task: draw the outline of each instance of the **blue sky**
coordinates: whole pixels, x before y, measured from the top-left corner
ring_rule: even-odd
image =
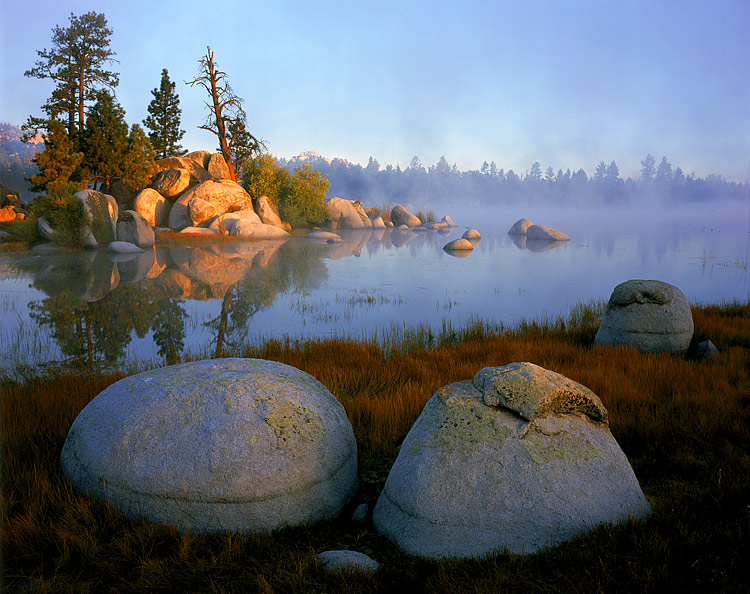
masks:
[[[203,90],[183,84],[197,74],[199,61],[209,44],[236,93],[244,99],[250,130],[266,140],[272,154],[286,158],[307,150],[366,164],[369,156],[404,168],[416,154],[424,165],[435,164],[442,155],[462,169],[479,168],[484,160],[523,174],[537,160],[543,167],[583,169],[592,174],[598,161],[616,161],[623,176],[637,177],[641,160],[648,152],[700,177],[714,172],[736,181],[750,180],[750,0],[545,0],[429,2],[284,1],[224,0],[218,3],[183,1],[0,0],[0,120],[20,124],[31,114],[42,115],[39,108],[51,91],[51,83],[22,76],[37,60],[36,50],[50,47],[52,27],[68,25],[68,16],[93,10],[105,14],[114,33],[111,44],[117,55],[121,82],[116,91],[129,123],[141,122],[164,67],[176,83],[182,106],[183,145],[190,150],[217,148],[213,136],[196,128],[205,118]]]

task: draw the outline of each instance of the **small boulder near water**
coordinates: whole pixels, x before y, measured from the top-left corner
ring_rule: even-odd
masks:
[[[405,224],[408,227],[415,227],[421,225],[421,220],[415,215],[410,212],[402,205],[398,204],[392,208],[390,215],[390,219],[397,228]]]
[[[586,532],[602,523],[615,523],[649,514],[651,509],[627,459],[610,432],[607,412],[599,398],[589,389],[561,375],[530,363],[513,363],[505,366],[480,369],[473,379],[444,386],[432,396],[404,440],[373,513],[373,526],[408,553],[434,559],[477,557],[504,551],[526,554],[564,542]]]
[[[449,251],[469,251],[473,250],[474,246],[468,239],[464,238],[460,238],[450,242],[443,247],[444,250]]]
[[[640,352],[665,352],[681,355],[686,353],[693,335],[694,327],[690,305],[681,290],[674,286],[658,280],[630,280],[616,286],[606,307],[602,322],[595,336],[595,344],[618,346],[635,346]]]
[[[475,229],[471,228],[466,230],[462,236],[463,239],[479,241],[481,239],[481,235],[479,231]]]
[[[314,377],[283,363],[254,359],[219,359],[192,362],[148,371],[117,381],[94,398],[80,413],[69,430],[61,455],[63,470],[77,489],[119,508],[133,520],[145,515],[156,523],[165,523],[197,532],[267,532],[283,526],[308,524],[336,516],[357,490],[357,448],[352,428],[342,404]]]
[[[533,225],[532,221],[522,218],[515,222],[511,228],[508,232],[508,234],[513,235],[525,235],[528,228]]]

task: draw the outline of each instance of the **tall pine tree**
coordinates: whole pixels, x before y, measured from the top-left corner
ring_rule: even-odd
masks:
[[[127,151],[124,157],[122,168],[122,182],[133,191],[138,191],[149,185],[151,178],[156,172],[157,167],[154,162],[155,152],[144,131],[138,124],[133,124],[127,141]]]
[[[180,146],[179,141],[186,132],[180,129],[180,117],[181,113],[179,96],[175,93],[175,83],[171,82],[166,67],[162,72],[160,87],[152,90],[153,99],[148,106],[149,115],[143,122],[146,128],[150,130],[149,138],[158,158],[184,155],[187,151]]]
[[[86,176],[80,167],[84,158],[83,154],[75,151],[63,123],[57,120],[50,120],[47,131],[44,135],[44,150],[37,153],[33,160],[40,172],[27,179],[31,184],[30,190],[34,192],[43,192],[56,189],[69,182],[74,182],[82,187],[86,185]]]
[[[115,88],[119,81],[119,75],[106,69],[110,63],[115,63],[115,52],[110,49],[110,39],[112,32],[104,15],[92,11],[78,17],[71,13],[69,27],[63,28],[57,26],[53,29],[52,48],[36,52],[40,58],[32,69],[25,72],[25,76],[52,80],[55,84],[52,95],[42,107],[47,115],[47,119],[30,117],[24,129],[46,128],[50,120],[64,117],[67,121],[67,134],[75,143],[83,133],[85,124],[84,111],[85,102],[95,98],[96,92],[103,88]]]

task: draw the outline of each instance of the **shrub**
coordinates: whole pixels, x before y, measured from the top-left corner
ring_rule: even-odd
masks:
[[[291,177],[289,190],[283,193],[278,203],[279,213],[282,219],[288,222],[294,227],[307,227],[327,221],[330,217],[324,203],[329,185],[327,177],[322,176],[320,172],[312,169],[309,164],[304,164],[300,167],[296,168],[294,173]]]
[[[83,249],[84,243],[81,228],[88,223],[87,217],[80,200],[73,195],[78,189],[76,184],[67,183],[60,185],[35,199],[31,206],[31,215],[28,219],[28,226],[22,232],[25,237],[37,236],[36,227],[39,217],[45,217],[56,232],[54,242],[61,246]]]

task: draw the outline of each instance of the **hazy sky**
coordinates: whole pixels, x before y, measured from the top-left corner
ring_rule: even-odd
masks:
[[[203,90],[183,84],[197,75],[199,61],[209,44],[236,93],[244,99],[250,130],[267,141],[272,154],[286,158],[307,150],[366,164],[369,156],[404,168],[416,154],[424,165],[435,164],[442,155],[462,169],[479,168],[484,159],[523,174],[535,160],[545,168],[583,168],[591,175],[600,160],[617,162],[622,176],[638,176],[640,161],[648,152],[700,176],[715,172],[737,182],[750,179],[750,0],[662,0],[366,1],[173,1],[0,0],[0,120],[20,124],[31,114],[39,115],[52,83],[22,76],[37,60],[36,50],[49,48],[54,25],[67,26],[70,12],[80,15],[91,10],[104,14],[114,31],[111,46],[117,54],[121,82],[116,91],[129,123],[141,122],[164,67],[176,83],[182,106],[183,145],[189,149],[216,149],[214,137],[195,128],[205,119]]]

